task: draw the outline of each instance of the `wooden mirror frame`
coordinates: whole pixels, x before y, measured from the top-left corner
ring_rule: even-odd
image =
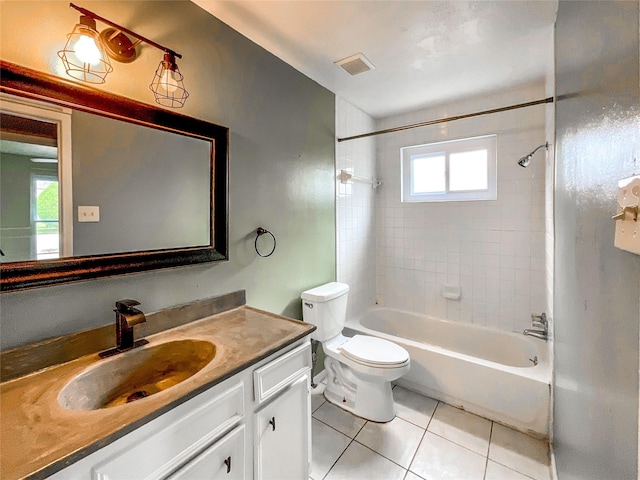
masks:
[[[0,91],[13,95],[46,102],[170,132],[189,135],[212,142],[210,164],[212,173],[210,203],[210,245],[203,246],[64,258],[50,260],[11,262],[0,264],[0,292],[7,292],[151,270],[202,263],[228,260],[228,161],[229,129],[224,127],[93,88],[52,75],[0,60]]]

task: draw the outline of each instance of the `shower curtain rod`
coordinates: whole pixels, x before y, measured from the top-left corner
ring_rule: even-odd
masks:
[[[378,135],[431,125],[483,115],[497,113],[542,104],[555,102],[553,97],[549,97],[544,99],[503,107],[466,114],[412,124],[376,131],[337,139],[340,142]]]

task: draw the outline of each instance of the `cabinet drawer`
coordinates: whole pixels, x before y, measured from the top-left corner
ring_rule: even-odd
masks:
[[[279,391],[302,373],[308,371],[311,367],[311,360],[310,341],[303,344],[254,371],[254,397],[257,403],[261,403]]]
[[[144,440],[117,451],[103,462],[92,468],[92,479],[97,480],[134,479],[160,479],[175,470],[217,438],[241,421],[244,415],[244,384],[240,383],[198,406],[198,396],[180,407],[191,405],[193,410],[167,425]]]
[[[230,480],[245,480],[245,426],[241,425],[206,450],[201,454],[181,468],[166,480],[217,480],[221,479]]]

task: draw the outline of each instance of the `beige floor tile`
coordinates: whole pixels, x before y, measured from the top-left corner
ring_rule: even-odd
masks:
[[[322,480],[352,440],[343,434],[315,419],[312,419],[312,459],[310,473],[310,477],[314,480]]]
[[[423,478],[431,480],[483,480],[487,458],[452,442],[427,431],[410,466],[410,470]]]
[[[428,428],[429,431],[467,448],[486,457],[488,452],[492,421],[440,402],[433,416]]]
[[[501,464],[537,480],[550,480],[550,468],[549,451],[548,442],[533,438],[515,430],[498,424],[494,424],[489,451],[489,459]]]
[[[366,422],[367,421],[350,413],[334,405],[327,401],[313,413],[313,417],[323,422],[350,437],[354,438]]]
[[[329,473],[325,480],[391,480],[403,480],[406,470],[401,467],[364,446],[356,442],[352,442]]]
[[[363,444],[371,449],[405,468],[408,468],[419,445],[425,430],[398,417],[389,422],[385,423],[367,422],[357,435],[355,440]]]
[[[311,397],[311,411],[314,412],[323,404],[324,404],[326,400],[322,394],[312,394]]]
[[[427,427],[438,402],[435,400],[404,388],[396,385],[393,390],[393,394],[396,406],[396,415],[403,419],[415,424],[423,428]]]
[[[489,460],[487,465],[487,469],[485,475],[485,480],[531,480],[531,477],[526,476],[498,463]]]

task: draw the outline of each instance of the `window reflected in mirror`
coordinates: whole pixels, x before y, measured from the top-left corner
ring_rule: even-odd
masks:
[[[32,233],[35,238],[36,259],[39,260],[60,258],[59,203],[58,191],[59,192],[57,176],[52,175],[50,176],[36,174],[32,176],[31,191]]]

